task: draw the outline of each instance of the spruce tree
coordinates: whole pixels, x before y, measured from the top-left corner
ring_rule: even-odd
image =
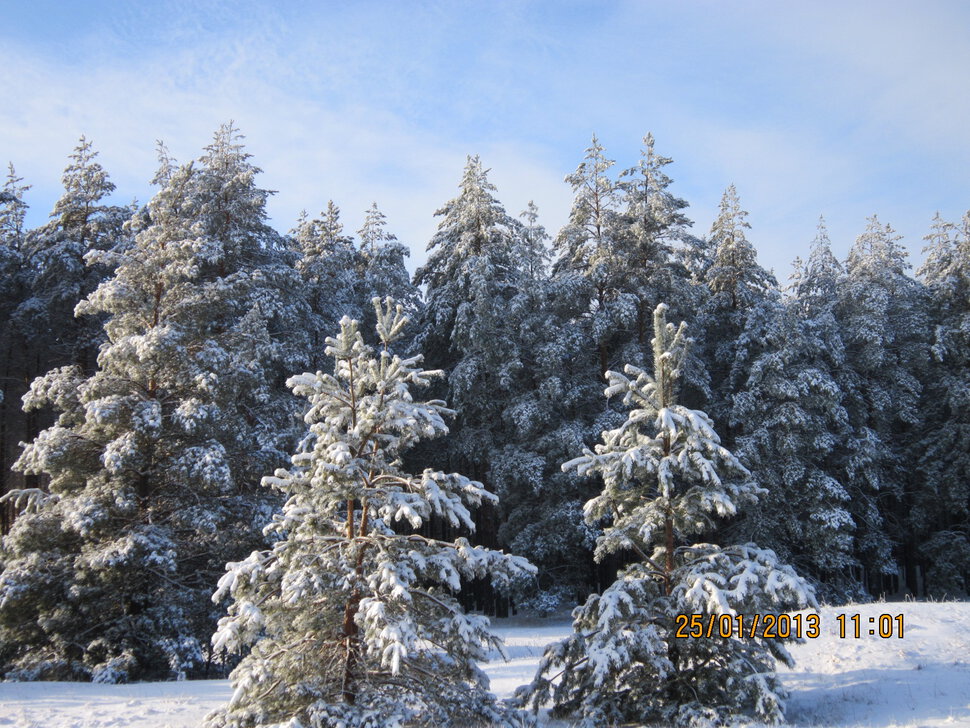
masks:
[[[496,703],[477,664],[500,641],[488,631],[488,619],[464,614],[455,598],[463,579],[487,578],[504,587],[534,571],[526,560],[471,545],[465,538],[442,542],[413,532],[433,516],[472,531],[472,508],[496,499],[481,484],[458,474],[425,469],[418,476],[404,470],[401,458],[417,441],[447,433],[443,418],[451,413],[440,400],[416,401],[410,391],[441,374],[420,368],[421,356],[402,358],[390,350],[405,324],[402,307],[375,299],[379,352],[366,345],[356,322],[344,317],[337,337],[328,339],[327,355],[334,359],[333,374],[307,373],[290,378],[288,384],[310,403],[304,419],[310,428],[289,467],[263,479],[264,484],[286,494],[286,504],[267,529],[274,546],[228,566],[214,599],[232,596],[232,604],[212,640],[218,648],[252,649],[232,674],[235,692],[227,707],[209,716],[206,725],[213,728],[297,725],[309,728],[411,726],[521,725],[523,718]]]
[[[603,442],[562,467],[602,476],[605,489],[584,506],[587,521],[608,523],[597,541],[596,558],[623,552],[632,560],[602,594],[595,594],[574,611],[573,634],[546,649],[534,681],[516,694],[536,707],[552,697],[554,714],[580,716],[581,727],[652,721],[687,725],[745,715],[772,722],[781,720],[784,692],[773,671],[776,658],[792,664],[783,640],[734,633],[732,637],[676,637],[678,615],[702,615],[704,624],[715,617],[747,616],[787,611],[815,604],[811,587],[771,552],[749,544],[722,547],[709,543],[691,543],[689,537],[710,532],[716,518],[734,515],[741,505],[754,503],[762,490],[746,479],[747,471],[721,443],[707,414],[677,404],[678,379],[688,344],[683,323],[678,329],[666,322],[666,306],[659,305],[654,314],[653,373],[628,365],[624,374],[608,372],[607,396],[621,395],[631,410],[622,426],[603,433]]]

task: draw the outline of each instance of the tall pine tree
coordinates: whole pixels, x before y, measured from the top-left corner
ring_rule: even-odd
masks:
[[[373,330],[374,321],[370,301],[374,298],[391,297],[401,305],[409,318],[413,320],[420,312],[422,305],[420,289],[413,283],[405,265],[405,260],[410,254],[408,248],[397,240],[396,236],[386,230],[386,217],[374,202],[366,213],[364,222],[358,233],[360,257],[360,270],[356,283],[362,326],[367,331]]]
[[[750,229],[746,211],[742,209],[735,187],[731,184],[722,196],[718,217],[714,221],[706,246],[713,252],[713,258],[705,267],[705,281],[710,293],[700,317],[700,327],[704,334],[701,354],[710,377],[710,400],[708,409],[730,445],[735,437],[730,416],[734,394],[740,390],[751,362],[758,353],[756,349],[740,346],[750,313],[758,306],[771,306],[778,295],[777,284],[773,276],[758,264],[754,246],[748,241],[745,230]]]
[[[760,349],[739,392],[734,397],[731,417],[737,433],[737,453],[751,470],[754,478],[766,491],[758,508],[747,511],[733,530],[742,532],[744,537],[772,547],[782,558],[796,565],[802,573],[810,575],[830,600],[844,600],[856,593],[851,567],[856,566],[853,538],[855,525],[849,510],[850,493],[840,479],[840,447],[849,437],[848,417],[837,378],[845,356],[840,330],[833,314],[840,266],[831,253],[825,227],[821,225],[807,264],[796,261],[795,281],[787,300],[757,307],[749,317],[741,346],[756,346]]]
[[[314,370],[323,365],[324,332],[333,330],[343,315],[361,316],[354,290],[360,265],[358,253],[350,236],[344,234],[339,208],[331,200],[320,217],[310,220],[304,213],[292,234],[299,254],[298,268],[302,281],[302,289],[310,308],[309,320],[304,324],[309,332],[307,365]]]
[[[740,506],[756,501],[760,489],[748,480],[745,468],[722,446],[707,414],[677,404],[678,382],[688,343],[683,323],[677,328],[666,322],[666,307],[661,304],[654,313],[653,373],[628,365],[624,374],[608,372],[607,396],[621,395],[630,410],[622,426],[603,433],[603,442],[562,467],[602,476],[604,490],[584,506],[588,522],[607,522],[596,548],[597,559],[622,551],[633,559],[602,594],[594,594],[574,612],[573,634],[547,648],[534,681],[517,694],[537,707],[551,696],[554,714],[579,714],[581,727],[644,722],[685,725],[726,720],[741,713],[774,722],[782,717],[784,690],[772,672],[776,658],[792,664],[783,642],[761,632],[705,637],[703,625],[726,622],[731,633],[737,615],[748,625],[754,614],[798,609],[815,602],[811,588],[773,553],[750,544],[723,547],[708,543],[690,543],[689,537],[710,531],[714,519],[734,515]],[[678,638],[679,615],[698,615],[702,623],[701,634]]]
[[[29,283],[31,294],[18,314],[28,328],[36,355],[33,377],[59,366],[75,364],[88,374],[94,369],[99,345],[103,340],[102,321],[95,317],[75,317],[75,306],[93,291],[110,272],[110,267],[100,262],[86,263],[87,253],[98,251],[121,250],[131,242],[123,230],[124,223],[131,215],[131,209],[108,204],[107,197],[116,189],[105,170],[96,160],[98,154],[89,140],[82,136],[62,177],[64,192],[53,208],[50,222],[30,232],[24,244],[24,251],[31,274]]]
[[[918,272],[920,281],[927,287],[931,298],[930,316],[935,327],[929,373],[921,378],[925,385],[921,408],[924,435],[919,440],[919,479],[913,493],[907,526],[916,544],[916,556],[926,575],[925,591],[937,597],[965,596],[970,590],[970,422],[970,284],[970,212],[957,224],[949,223],[936,216],[931,234],[927,236],[926,260]]]
[[[21,320],[15,314],[27,295],[28,269],[24,266],[23,247],[25,235],[24,222],[27,206],[23,194],[29,189],[10,164],[8,174],[0,195],[0,496],[15,486],[15,474],[10,472],[10,465],[16,459],[18,443],[27,437],[24,431],[25,421],[20,406],[25,387],[26,373],[31,364],[29,352],[29,338],[25,335]],[[0,504],[0,535],[5,534],[11,525],[14,513],[10,505]]]
[[[282,333],[290,330],[289,292],[297,288],[294,270],[280,261],[281,242],[266,224],[266,192],[254,185],[255,172],[232,125],[222,127],[200,161],[166,173],[166,183],[139,218],[135,243],[123,253],[96,250],[88,260],[118,269],[78,306],[78,312],[107,316],[97,370],[89,377],[78,365],[56,368],[35,381],[25,402],[28,409],[50,404],[59,412],[58,421],[27,445],[16,467],[49,478],[49,492],[29,488],[8,494],[23,510],[0,549],[0,669],[8,678],[126,680],[201,674],[207,665],[208,640],[216,615],[206,596],[226,560],[258,543],[270,507],[255,490],[258,474],[281,463],[294,440],[290,401],[272,388],[279,368],[291,364]]]
[[[873,217],[848,254],[845,280],[840,288],[836,311],[846,348],[846,361],[839,379],[852,431],[846,445],[842,482],[850,489],[852,513],[857,526],[856,555],[865,569],[864,576],[870,591],[877,594],[888,588],[881,577],[897,575],[897,563],[909,564],[908,582],[913,585],[914,548],[904,532],[916,472],[909,464],[919,456],[913,434],[919,431],[920,374],[929,350],[924,293],[920,284],[907,275],[907,254],[894,230]]]
[[[343,319],[338,337],[328,339],[327,354],[335,360],[333,374],[307,373],[289,379],[294,392],[310,400],[305,419],[310,428],[290,467],[264,479],[264,484],[283,491],[288,501],[267,529],[276,539],[271,550],[255,552],[244,561],[230,564],[214,598],[232,595],[233,601],[213,640],[221,648],[253,647],[232,676],[235,692],[228,706],[207,718],[211,728],[299,725],[308,728],[402,726],[522,725],[524,718],[496,703],[478,663],[501,642],[489,631],[487,618],[465,615],[454,596],[464,579],[487,578],[504,587],[534,570],[526,560],[471,545],[465,537],[450,541],[425,537],[412,532],[433,516],[472,530],[472,508],[496,499],[479,482],[427,468],[418,476],[403,470],[401,455],[418,441],[447,433],[443,418],[451,413],[440,400],[415,401],[411,391],[441,373],[422,370],[419,356],[401,358],[390,350],[406,323],[401,307],[375,299],[379,352],[366,345],[355,320]]]
[[[522,347],[515,321],[523,284],[521,264],[522,225],[507,213],[497,198],[478,157],[469,157],[457,196],[436,213],[442,219],[429,246],[428,262],[416,272],[415,283],[426,286],[426,304],[418,335],[420,347],[427,353],[429,363],[447,372],[447,398],[458,413],[443,464],[469,473],[495,491],[502,484],[491,482],[489,472],[491,461],[509,438],[501,423],[510,398],[521,392],[525,375]]]

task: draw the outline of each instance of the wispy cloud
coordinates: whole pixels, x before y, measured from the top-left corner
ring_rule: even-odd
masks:
[[[570,194],[561,177],[577,165],[594,130],[622,167],[635,163],[642,134],[654,131],[660,151],[674,158],[675,191],[689,200],[700,231],[707,229],[724,186],[737,182],[764,262],[782,272],[811,239],[818,213],[828,216],[836,245],[846,248],[873,211],[895,223],[916,250],[936,207],[956,218],[968,204],[964,172],[970,153],[964,122],[970,109],[970,42],[963,35],[970,11],[958,3],[881,4],[877,16],[865,4],[646,3],[417,3],[363,2],[343,5],[219,3],[132,3],[66,23],[41,36],[14,22],[0,32],[0,62],[8,71],[0,82],[0,161],[11,160],[31,183],[35,218],[52,205],[66,156],[81,132],[93,138],[121,192],[145,198],[154,166],[154,139],[164,139],[179,159],[195,157],[219,124],[233,118],[246,135],[265,186],[280,191],[269,207],[277,227],[287,229],[304,206],[313,214],[332,198],[344,209],[348,227],[356,229],[364,209],[376,199],[398,235],[415,249],[417,263],[436,223],[431,213],[454,194],[466,153],[480,153],[512,214],[535,198],[552,232],[566,219]]]

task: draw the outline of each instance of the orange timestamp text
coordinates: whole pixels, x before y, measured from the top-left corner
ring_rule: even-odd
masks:
[[[804,614],[756,614],[680,614],[675,617],[675,638],[728,638],[799,639],[803,638],[814,639],[821,636],[821,615],[812,613]],[[903,638],[904,630],[903,614],[894,615],[884,614],[868,617],[857,614],[839,614],[834,617],[838,625],[838,637],[842,639],[869,636],[884,638]]]

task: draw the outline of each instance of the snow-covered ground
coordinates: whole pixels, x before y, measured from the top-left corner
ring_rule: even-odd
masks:
[[[822,636],[792,649],[797,662],[795,670],[782,669],[782,676],[791,693],[787,718],[797,726],[841,726],[909,728],[970,726],[970,603],[901,603],[896,602],[821,609]],[[205,714],[227,700],[231,692],[227,681],[199,681],[178,683],[151,683],[112,686],[69,683],[0,683],[0,728],[102,728],[128,726],[135,728],[197,728]],[[515,619],[494,621],[495,628],[506,640],[509,662],[496,661],[486,666],[495,692],[503,697],[531,678],[544,644],[567,633],[568,620]],[[870,616],[904,613],[904,637],[884,639],[868,634]],[[836,614],[861,615],[862,638],[839,638]]]
[[[929,603],[892,602],[821,609],[823,638],[807,641],[791,650],[797,663],[793,670],[781,669],[783,679],[791,694],[786,712],[789,721],[797,725],[818,726],[872,726],[926,728],[940,726],[970,726],[970,602]],[[870,616],[904,613],[904,637],[883,639],[868,635]],[[836,614],[861,614],[862,639],[839,639]]]

